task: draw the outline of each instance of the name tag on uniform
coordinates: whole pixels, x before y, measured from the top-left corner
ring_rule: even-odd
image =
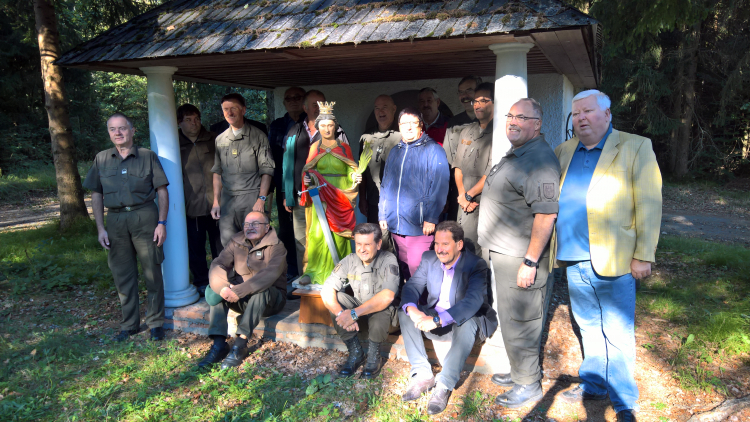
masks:
[[[238,150],[236,149],[232,149],[232,155],[236,157],[238,154]]]
[[[127,175],[127,169],[122,169],[121,174],[125,175],[126,173]]]

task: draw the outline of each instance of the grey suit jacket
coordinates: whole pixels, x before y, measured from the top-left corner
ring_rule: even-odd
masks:
[[[490,305],[488,299],[488,289],[489,271],[485,261],[468,250],[463,250],[455,271],[450,293],[450,308],[446,310],[459,326],[463,324],[469,319],[476,318],[481,340],[492,336],[498,325],[497,314]],[[443,277],[443,271],[439,260],[435,252],[431,250],[424,253],[420,264],[414,275],[406,282],[402,290],[401,306],[410,303],[418,304],[421,311],[436,316],[434,309],[439,299]],[[428,300],[420,302],[420,298],[426,290]]]

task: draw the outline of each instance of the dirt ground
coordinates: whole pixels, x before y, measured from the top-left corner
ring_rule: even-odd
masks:
[[[717,363],[696,363],[706,369],[719,374],[727,388],[726,395],[715,392],[691,391],[683,390],[673,375],[675,370],[669,363],[681,345],[672,334],[679,329],[664,319],[639,317],[636,322],[637,358],[635,375],[640,391],[638,419],[642,421],[686,421],[693,415],[713,409],[727,399],[750,396],[750,372],[746,355]],[[577,369],[582,359],[579,335],[570,315],[569,300],[566,287],[559,283],[555,287],[549,313],[550,317],[541,352],[544,371],[543,387],[545,394],[543,400],[533,406],[512,411],[492,404],[476,421],[504,418],[532,421],[615,421],[615,414],[608,401],[569,405],[559,398],[559,393],[578,384]],[[665,189],[662,233],[702,238],[714,241],[750,244],[750,210],[724,204],[706,192],[682,192],[677,189]],[[254,347],[260,352],[252,354],[248,361],[260,363],[288,373],[301,373],[310,378],[322,373],[336,373],[336,367],[344,361],[345,353],[314,348],[302,349],[295,345],[254,338]],[[99,301],[80,301],[80,295],[94,296],[93,292],[80,292],[67,298],[40,298],[38,306],[58,301],[60,308],[80,318],[80,326],[93,334],[108,335],[116,328],[119,312],[115,296]],[[53,201],[36,199],[21,206],[0,206],[0,231],[24,229],[43,223],[57,216],[60,206]],[[455,420],[459,414],[461,397],[478,390],[489,396],[489,400],[507,390],[490,383],[490,376],[465,372],[459,385],[452,395],[448,409],[432,420]],[[404,377],[409,371],[405,362],[390,360],[383,372],[385,394],[401,395],[405,389]],[[211,345],[209,339],[191,334],[170,331],[168,337],[177,339],[198,361]],[[653,271],[678,272],[677,265],[666,259],[654,266]],[[750,421],[750,408],[723,419],[731,421]],[[428,397],[403,406],[425,408]],[[6,298],[0,302],[1,307],[14,299]],[[82,308],[81,304],[91,304],[89,309]],[[91,320],[99,321],[94,325],[88,325]],[[87,202],[90,212],[90,197]],[[367,415],[352,415],[357,418]]]

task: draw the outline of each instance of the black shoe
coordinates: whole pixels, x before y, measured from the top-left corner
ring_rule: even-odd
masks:
[[[541,383],[537,381],[537,382],[531,384],[525,385],[514,384],[513,388],[507,392],[498,396],[495,401],[495,405],[500,405],[512,409],[519,408],[538,401],[543,398],[543,391],[541,387]]]
[[[160,327],[154,327],[156,328],[151,328],[150,333],[151,334],[150,339],[152,341],[159,341],[164,340],[165,336],[164,328]]]
[[[217,348],[215,344],[213,345],[205,356],[201,361],[197,363],[197,367],[202,368],[208,367],[220,362],[228,355],[230,349],[226,341],[221,347]]]
[[[200,298],[205,297],[205,292],[208,286],[209,285],[202,285],[200,286],[196,286],[196,289],[199,295]]]
[[[569,403],[577,403],[581,402],[585,400],[603,400],[607,398],[607,394],[601,395],[596,395],[585,392],[580,384],[578,386],[570,390],[566,391],[561,394],[561,398],[565,401]]]
[[[429,379],[419,380],[412,380],[408,386],[406,391],[402,397],[403,402],[419,399],[422,393],[429,391],[435,384],[435,378],[433,377]]]
[[[349,377],[353,375],[359,367],[365,360],[365,355],[358,338],[356,336],[345,341],[349,354],[348,358],[340,368],[338,374],[340,377]]]
[[[133,330],[122,330],[118,335],[114,337],[114,341],[118,342],[122,342],[126,340],[132,335],[134,335],[138,333],[137,329]]]
[[[511,387],[515,385],[513,382],[511,378],[511,374],[509,373],[505,374],[501,373],[497,373],[492,376],[491,379],[492,382],[497,385],[507,387]]]
[[[429,400],[427,410],[427,414],[432,415],[438,414],[444,411],[447,406],[451,392],[452,391],[439,384],[434,390]]]
[[[635,412],[631,409],[627,409],[619,412],[618,411],[616,415],[617,419],[617,422],[636,422]]]
[[[376,343],[370,340],[368,349],[367,360],[362,372],[361,378],[366,379],[371,379],[377,377],[381,370],[383,365],[382,360],[380,353],[380,343]]]
[[[226,369],[240,366],[249,353],[247,346],[241,347],[233,346],[231,350],[228,355],[224,359],[221,365],[221,369]]]

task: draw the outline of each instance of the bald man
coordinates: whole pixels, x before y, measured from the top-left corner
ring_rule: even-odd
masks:
[[[360,143],[360,155],[364,148],[365,143],[369,143],[373,155],[363,175],[363,181],[364,187],[360,189],[359,209],[366,218],[368,222],[378,224],[378,207],[381,182],[384,166],[390,150],[400,142],[401,138],[397,122],[395,118],[397,107],[390,95],[380,95],[374,101],[374,114],[378,125],[361,136]],[[393,252],[391,244],[389,231],[383,230],[383,249]]]
[[[287,251],[278,238],[266,214],[254,211],[249,213],[244,220],[243,230],[232,236],[219,256],[212,262],[209,274],[210,289],[206,289],[206,300],[210,306],[209,336],[215,342],[204,359],[198,363],[198,367],[206,367],[222,361],[222,369],[239,366],[248,354],[247,340],[262,317],[273,315],[281,311],[286,303],[286,291]],[[229,308],[240,314],[237,320],[237,337],[231,350],[226,341],[228,330],[227,316]]]

